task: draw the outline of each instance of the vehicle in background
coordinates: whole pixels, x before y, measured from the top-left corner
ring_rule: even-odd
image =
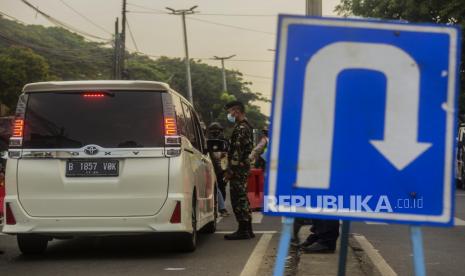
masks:
[[[210,233],[215,232],[217,215],[215,175],[197,113],[187,100],[164,83],[144,81],[72,81],[33,83],[25,86],[19,100],[8,155],[6,174],[5,220],[4,233],[17,235],[18,245],[23,254],[33,254],[45,252],[49,239],[64,237],[159,233],[171,233],[183,251],[195,251],[198,229]]]
[[[13,117],[0,117],[0,232],[3,226],[3,221],[4,213],[3,206],[5,191],[4,175],[5,171],[7,151],[8,149],[8,142],[11,135],[11,132]]]

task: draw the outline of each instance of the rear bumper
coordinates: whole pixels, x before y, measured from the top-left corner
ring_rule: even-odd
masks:
[[[16,221],[16,225],[4,225],[3,232],[8,234],[29,233],[33,233],[57,235],[71,235],[75,236],[98,235],[140,234],[146,233],[167,232],[192,232],[190,207],[191,205],[190,200],[186,200],[188,197],[183,194],[169,194],[168,198],[160,211],[155,216],[138,216],[116,217],[32,217],[28,215],[22,207],[17,196],[6,196],[5,201],[10,205]],[[181,202],[181,223],[170,224],[170,219],[178,201]]]

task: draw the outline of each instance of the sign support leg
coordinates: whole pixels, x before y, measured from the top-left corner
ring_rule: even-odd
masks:
[[[417,276],[425,276],[426,274],[425,270],[424,257],[423,245],[422,238],[422,232],[420,227],[416,226],[411,226],[410,229],[413,253],[414,268],[415,274]]]
[[[290,242],[292,231],[294,219],[289,217],[283,217],[282,226],[282,231],[279,245],[278,252],[275,264],[274,272],[273,276],[282,276],[284,275],[286,260],[288,253]]]
[[[342,224],[342,230],[340,244],[340,250],[338,268],[338,276],[345,276],[346,268],[346,264],[348,249],[348,239],[350,228],[350,221],[343,221]]]

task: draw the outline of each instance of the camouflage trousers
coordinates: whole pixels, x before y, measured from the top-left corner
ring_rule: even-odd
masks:
[[[249,170],[242,169],[238,171],[234,171],[233,177],[231,178],[229,183],[230,185],[230,191],[231,203],[237,222],[246,221],[251,221],[251,215],[250,204],[247,195],[247,182]]]

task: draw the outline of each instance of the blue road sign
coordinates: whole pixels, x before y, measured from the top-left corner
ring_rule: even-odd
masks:
[[[459,73],[460,30],[453,26],[414,24],[381,21],[316,18],[284,15],[279,18],[278,36],[274,84],[271,136],[266,183],[264,212],[271,215],[360,220],[371,220],[417,224],[451,225],[454,211],[454,174],[457,90]]]

